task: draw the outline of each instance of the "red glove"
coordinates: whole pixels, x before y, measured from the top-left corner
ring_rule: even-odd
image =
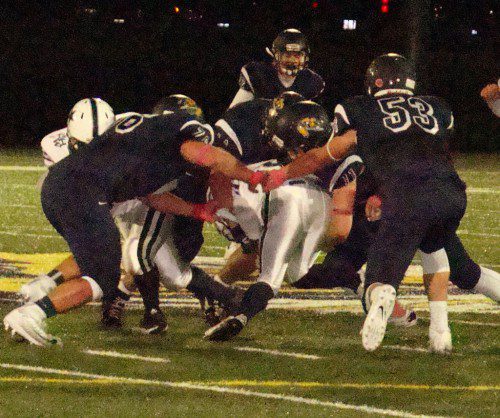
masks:
[[[204,222],[215,222],[215,215],[218,209],[217,204],[214,200],[209,201],[209,202],[201,204],[193,204],[193,208],[192,217],[196,219],[200,220]]]
[[[264,190],[266,193],[281,186],[287,179],[287,176],[284,168],[277,170],[272,170],[267,172],[267,177],[263,185]]]
[[[263,172],[259,171],[254,171],[251,176],[248,182],[248,183],[250,187],[248,188],[252,191],[255,191],[256,186],[262,183],[266,176],[267,175]]]

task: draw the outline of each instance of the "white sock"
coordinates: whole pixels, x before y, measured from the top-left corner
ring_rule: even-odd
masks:
[[[22,310],[23,308],[28,311],[36,318],[38,318],[43,321],[43,320],[47,319],[47,315],[44,311],[38,304],[34,303],[30,303],[21,308]]]
[[[449,330],[448,322],[447,301],[429,301],[430,321],[430,328],[438,332],[444,332]]]
[[[500,300],[500,274],[495,271],[488,269],[484,267],[480,266],[481,274],[478,282],[473,289],[475,292],[480,293],[492,299],[498,303]]]

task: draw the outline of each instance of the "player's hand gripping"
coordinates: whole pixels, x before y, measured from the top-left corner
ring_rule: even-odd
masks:
[[[218,203],[214,200],[209,200],[208,202],[200,204],[193,204],[192,217],[196,219],[200,220],[204,222],[214,222],[216,219],[216,213],[219,208]]]

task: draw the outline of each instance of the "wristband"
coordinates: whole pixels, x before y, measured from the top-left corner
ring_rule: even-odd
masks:
[[[192,217],[201,221],[205,221],[212,222],[214,221],[214,210],[210,209],[207,204],[203,203],[204,204],[193,204],[193,206]]]
[[[271,190],[275,189],[283,184],[287,179],[287,175],[284,169],[285,168],[282,168],[278,170],[272,170],[268,172],[268,177],[265,184],[265,191],[268,192]]]
[[[259,171],[254,171],[251,175],[248,182],[249,185],[255,188],[259,183],[260,185],[263,179],[264,179],[265,175],[263,172]]]

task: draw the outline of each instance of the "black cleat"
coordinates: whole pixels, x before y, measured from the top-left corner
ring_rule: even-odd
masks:
[[[204,338],[209,340],[218,342],[227,341],[238,335],[245,326],[247,321],[246,315],[241,314],[237,316],[230,316],[225,319],[218,324],[207,330],[204,335]]]
[[[168,328],[168,325],[164,316],[161,310],[154,308],[148,311],[145,311],[144,315],[140,322],[140,330],[145,334],[160,334]]]
[[[125,300],[118,296],[112,300],[103,302],[102,307],[102,313],[101,324],[106,328],[112,329],[121,328],[123,324],[122,322],[125,308],[126,300]]]

